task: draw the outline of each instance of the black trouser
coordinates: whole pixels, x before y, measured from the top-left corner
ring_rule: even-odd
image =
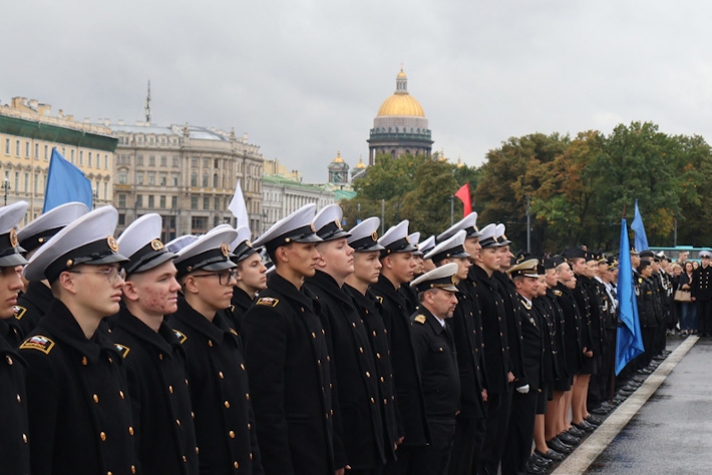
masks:
[[[408,475],[414,473],[415,459],[415,455],[424,450],[426,446],[406,446],[400,445],[396,451],[397,461],[389,460],[383,469],[382,473],[385,475]]]
[[[345,471],[350,475],[382,475],[384,469],[383,465],[373,469],[353,469]]]
[[[488,394],[488,400],[487,415],[485,433],[485,439],[482,448],[478,473],[481,475],[496,475],[498,471],[498,467],[506,444],[507,428],[513,388],[509,383],[507,392],[500,394]]]
[[[476,472],[482,446],[485,434],[485,418],[466,418],[459,416],[456,419],[456,426],[454,443],[448,471],[449,475],[471,475]]]
[[[455,418],[440,418],[434,419],[428,418],[428,424],[432,441],[430,445],[424,448],[414,455],[414,463],[412,469],[408,474],[417,475],[447,475],[448,467],[452,450],[456,427]]]
[[[527,394],[522,394],[515,391],[513,395],[507,434],[506,443],[507,450],[506,455],[502,457],[502,475],[517,475],[524,470],[524,466],[529,458],[531,454],[537,404],[539,394],[537,390],[530,390]]]
[[[702,301],[698,300],[696,301],[697,307],[697,315],[698,329],[699,333],[709,336],[712,332],[712,301],[708,300]]]

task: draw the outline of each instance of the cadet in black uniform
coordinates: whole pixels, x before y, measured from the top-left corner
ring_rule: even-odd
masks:
[[[314,221],[317,234],[323,241],[316,245],[320,256],[314,276],[307,277],[305,285],[318,299],[320,306],[320,315],[326,331],[327,342],[330,350],[332,369],[340,408],[342,440],[350,467],[349,473],[356,475],[369,475],[381,473],[385,462],[380,404],[375,404],[379,398],[377,374],[367,330],[350,297],[343,287],[346,277],[354,271],[353,250],[346,241],[350,234],[341,229],[342,209],[334,203],[319,211]]]
[[[118,247],[113,235],[119,215],[113,207],[105,206],[86,214],[64,228],[35,253],[24,270],[25,278],[32,283],[45,279],[50,282],[55,299],[34,333],[20,345],[21,355],[28,362],[27,395],[30,429],[32,474],[65,473],[95,475],[99,473],[132,474],[137,470],[131,402],[125,376],[122,356],[100,325],[103,318],[118,312],[124,273],[118,266],[127,259],[117,253]]]
[[[640,283],[637,294],[638,311],[640,320],[643,344],[645,351],[640,357],[641,361],[639,366],[644,367],[649,364],[653,356],[653,343],[658,323],[656,316],[657,309],[655,284],[651,279],[653,271],[649,260],[645,259],[641,259],[640,264],[638,268]]]
[[[346,277],[346,282],[343,287],[352,298],[355,306],[367,330],[370,342],[370,347],[376,367],[376,378],[378,382],[379,394],[376,403],[380,409],[383,426],[383,450],[387,461],[393,463],[396,459],[396,450],[403,438],[398,429],[397,406],[388,338],[381,313],[382,308],[368,288],[372,284],[376,283],[380,274],[381,265],[379,257],[383,247],[378,244],[376,232],[380,224],[379,218],[374,217],[364,220],[350,231],[349,244],[354,250],[354,272]]]
[[[88,212],[88,208],[84,203],[76,202],[70,202],[55,208],[43,214],[18,231],[17,236],[20,246],[27,252],[26,256],[27,260],[45,243],[68,224],[77,219]],[[51,303],[54,298],[51,291],[49,282],[45,279],[41,281],[28,283],[25,292],[18,298],[17,315],[23,334],[29,334],[39,324],[39,320],[45,315]]]
[[[322,240],[315,235],[312,223],[315,213],[315,205],[309,204],[277,222],[253,244],[257,247],[264,245],[276,268],[268,280],[268,287],[246,314],[243,323],[246,362],[250,377],[257,429],[266,474],[334,475],[338,465],[339,472],[346,466],[346,458],[342,447],[334,447],[334,438],[332,396],[335,392],[331,378],[331,358],[329,354],[324,329],[318,314],[318,303],[303,287],[303,278],[313,276],[319,256],[315,244]]]
[[[481,326],[476,294],[467,281],[468,272],[471,265],[470,254],[465,251],[464,246],[468,231],[462,229],[440,243],[431,251],[426,256],[439,266],[453,262],[458,265],[457,280],[457,295],[458,303],[453,316],[448,323],[453,331],[460,377],[460,411],[457,416],[456,430],[449,470],[449,474],[472,474],[473,460],[478,461],[484,434],[484,424],[486,396],[481,355]]]
[[[459,289],[455,286],[458,263],[449,263],[428,272],[413,281],[410,285],[419,293],[419,310],[410,317],[413,323],[412,337],[421,376],[425,401],[426,415],[432,442],[415,456],[417,463],[412,473],[426,475],[439,475],[447,473],[449,461],[455,435],[456,415],[459,410],[460,396],[460,384],[453,330],[448,324],[458,303],[456,295]]]
[[[247,371],[243,358],[241,339],[219,311],[229,306],[235,279],[235,265],[229,258],[229,245],[238,235],[232,227],[219,227],[178,251],[174,262],[184,298],[178,301],[178,311],[170,317],[169,321],[187,355],[188,376],[201,473],[222,474],[263,474],[258,446]],[[182,426],[184,421],[176,420],[176,425]]]
[[[112,339],[123,356],[134,414],[135,439],[141,473],[198,474],[199,470],[195,432],[193,424],[189,389],[187,384],[186,357],[180,341],[185,335],[174,332],[164,320],[164,316],[176,312],[180,286],[176,279],[176,269],[172,261],[174,254],[166,250],[160,239],[162,220],[158,214],[149,213],[134,221],[118,238],[119,252],[130,259],[124,266],[127,275],[123,291],[123,306],[116,318],[112,319]]]
[[[420,233],[416,232],[408,235],[408,240],[415,248],[412,254],[415,264],[415,268],[413,272],[413,279],[417,278],[425,272],[424,267],[424,251],[419,247]],[[409,307],[413,312],[417,308],[419,304],[417,296],[414,290],[409,286],[409,282],[402,284],[398,290],[406,300],[409,305]]]
[[[410,306],[397,290],[401,285],[411,281],[415,267],[412,253],[415,248],[408,240],[408,221],[406,220],[389,229],[378,241],[384,249],[380,251],[382,267],[378,282],[371,286],[371,290],[383,308],[383,318],[389,340],[394,378],[401,425],[399,431],[403,436],[403,441],[398,450],[398,462],[387,464],[384,473],[389,474],[410,474],[415,467],[415,457],[430,441],[425,413],[425,408],[418,366],[411,336]]]
[[[0,309],[0,327],[5,327],[0,338],[0,461],[2,474],[11,475],[29,475],[30,468],[29,432],[25,386],[26,363],[17,353],[17,334],[7,326],[7,321],[15,321],[15,311],[14,307],[18,295],[23,286],[21,275],[22,267],[26,262],[19,252],[15,228],[22,219],[28,206],[27,202],[21,201],[14,204],[0,208],[0,302],[4,302]]]
[[[245,314],[253,302],[257,293],[267,288],[267,269],[263,263],[258,250],[253,247],[249,240],[250,236],[250,231],[248,227],[242,226],[237,228],[238,236],[231,246],[232,252],[231,258],[237,266],[236,284],[231,302],[230,315],[233,327],[241,335],[242,322]]]

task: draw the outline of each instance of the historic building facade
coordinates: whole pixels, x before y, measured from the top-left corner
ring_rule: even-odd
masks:
[[[113,196],[112,170],[117,139],[111,136],[111,130],[105,126],[76,121],[73,116],[64,114],[60,109],[55,117],[51,113],[51,106],[16,96],[10,103],[0,106],[0,191],[2,195],[2,204],[10,204],[20,200],[28,202],[29,206],[23,225],[42,214],[48,172],[52,151],[55,146],[63,157],[81,169],[92,184],[95,206],[110,204]]]
[[[263,159],[258,146],[249,143],[246,136],[238,138],[235,134],[198,126],[186,125],[159,126],[148,123],[129,125],[121,123],[110,125],[119,141],[116,153],[114,206],[119,210],[118,233],[139,216],[151,212],[159,213],[163,219],[163,240],[167,241],[184,234],[202,234],[222,223],[237,224],[228,208],[239,179],[250,221],[249,226],[254,234],[262,229],[262,189]]]
[[[264,175],[262,179],[263,201],[264,216],[263,227],[259,229],[257,234],[264,232],[277,221],[287,216],[306,204],[313,203],[320,209],[335,202],[335,195],[328,185],[315,185],[307,184],[277,175]]]
[[[419,102],[409,94],[407,87],[407,77],[402,68],[396,78],[396,91],[382,103],[373,124],[368,141],[369,145],[369,166],[373,165],[377,153],[386,153],[395,157],[405,154],[411,154],[415,155],[421,153],[430,156],[433,142],[425,113]]]

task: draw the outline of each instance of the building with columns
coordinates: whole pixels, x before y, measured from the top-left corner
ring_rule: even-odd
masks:
[[[262,229],[262,189],[263,159],[258,146],[248,142],[247,136],[237,137],[234,132],[227,132],[195,125],[178,125],[162,126],[138,121],[134,126],[120,122],[110,126],[118,140],[114,170],[115,176],[114,205],[119,212],[118,233],[127,227],[131,222],[145,213],[154,212],[163,217],[162,239],[166,242],[185,234],[202,234],[222,223],[236,224],[235,219],[227,208],[234,195],[237,180],[239,179],[250,221],[249,226],[253,233]]]
[[[29,205],[23,224],[27,223],[42,214],[48,172],[52,151],[55,146],[63,157],[81,169],[92,184],[95,206],[111,205],[113,194],[112,171],[117,140],[108,127],[75,120],[72,115],[65,115],[61,109],[56,115],[52,115],[50,105],[40,103],[36,100],[16,96],[11,103],[0,105],[0,189],[3,195],[0,204],[10,204],[20,200],[28,201]]]
[[[419,102],[409,94],[407,86],[407,76],[402,68],[396,78],[396,91],[382,103],[374,120],[368,141],[369,145],[369,166],[373,165],[377,153],[389,154],[394,157],[406,154],[411,154],[415,155],[420,153],[430,156],[433,142],[425,113]]]

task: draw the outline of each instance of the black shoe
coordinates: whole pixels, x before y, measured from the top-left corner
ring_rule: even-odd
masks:
[[[553,461],[547,458],[542,455],[540,455],[536,452],[535,452],[530,456],[529,461],[541,467],[548,468],[552,463],[553,465]]]
[[[586,433],[582,431],[573,426],[567,431],[565,431],[569,434],[575,437],[580,438],[584,436],[585,434]]]
[[[565,458],[564,454],[558,452],[553,450],[551,448],[546,452],[548,453],[543,453],[537,450],[535,450],[534,455],[545,458],[551,461],[556,462],[561,461]]]
[[[575,446],[579,444],[581,442],[581,438],[575,437],[565,432],[563,433],[562,433],[557,436],[560,441],[566,444],[571,446]]]
[[[585,432],[590,433],[594,431],[596,429],[591,425],[585,422],[587,421],[583,421],[577,424],[573,424],[576,428]]]
[[[555,437],[550,440],[546,442],[549,448],[554,450],[559,453],[567,455],[573,451],[573,447],[570,445],[563,443],[565,442],[560,441],[558,437]]]
[[[636,391],[634,390],[619,389],[618,394],[626,398],[633,394]]]
[[[637,374],[642,374],[647,375],[652,374],[653,371],[649,369],[645,368],[642,368],[637,371],[639,373]]]
[[[524,469],[524,473],[528,474],[537,475],[542,475],[546,473],[547,469],[544,467],[539,466],[534,463],[531,459],[526,462]]]
[[[603,423],[603,419],[597,417],[592,415],[589,415],[586,419],[585,417],[585,422],[591,425],[595,426],[599,426]]]
[[[621,391],[634,392],[639,388],[640,384],[632,383],[632,382],[627,384],[621,388]]]
[[[610,412],[612,408],[609,406],[604,406],[602,405],[596,408],[595,408],[590,411],[592,414],[601,415],[606,415]]]
[[[641,384],[646,381],[647,377],[648,376],[642,375],[636,375],[631,378],[631,381],[633,381],[637,383],[641,383]]]

